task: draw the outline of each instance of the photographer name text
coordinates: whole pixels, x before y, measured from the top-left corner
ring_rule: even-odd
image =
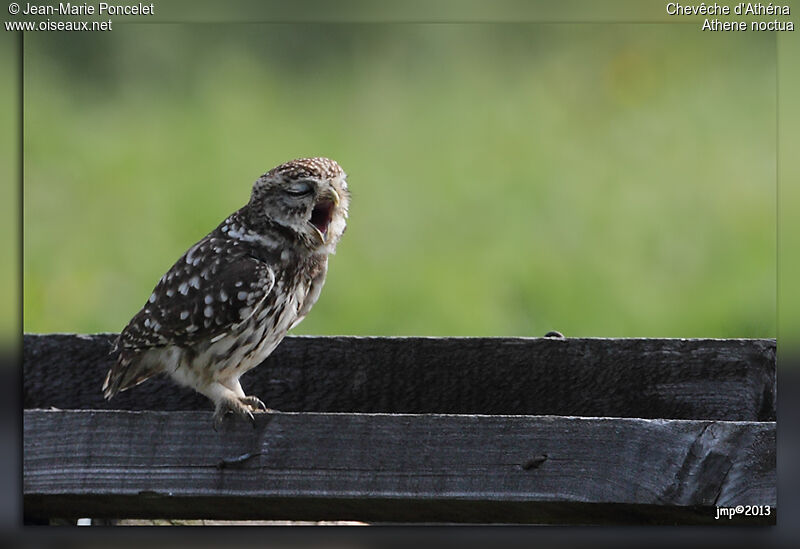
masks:
[[[154,15],[154,3],[146,4],[142,3],[132,4],[111,4],[104,2],[99,2],[97,5],[85,3],[70,3],[68,2],[55,5],[45,5],[26,3],[20,13],[24,15],[134,15]]]

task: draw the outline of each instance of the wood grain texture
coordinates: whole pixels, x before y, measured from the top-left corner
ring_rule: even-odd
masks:
[[[24,505],[27,518],[62,516],[241,519],[346,520],[420,522],[609,523],[715,523],[715,505],[772,505],[769,517],[738,517],[725,523],[772,524],[775,520],[775,424],[771,422],[732,422],[528,416],[345,414],[291,413],[259,414],[255,425],[230,420],[219,433],[211,429],[211,412],[43,411],[24,411]]]
[[[263,364],[241,378],[246,392],[261,397],[268,406],[282,411],[388,413],[533,414],[751,421],[775,421],[775,340],[643,339],[441,338],[288,337]],[[80,335],[71,334],[29,335],[24,336],[24,408],[155,410],[209,410],[208,400],[163,378],[154,379],[104,402],[99,388],[113,357],[109,354],[114,334]]]

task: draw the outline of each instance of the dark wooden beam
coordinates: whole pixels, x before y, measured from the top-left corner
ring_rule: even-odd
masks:
[[[644,339],[451,338],[288,337],[265,362],[242,378],[246,392],[260,396],[270,407],[284,411],[495,414],[536,414],[753,421],[775,421],[775,340]],[[108,404],[102,398],[100,387],[114,356],[109,355],[114,334],[82,335],[67,334],[29,335],[24,336],[24,407],[31,408],[154,410],[210,410],[208,400],[163,378],[153,380],[121,394]]]
[[[24,511],[29,519],[48,517],[262,519],[395,521],[406,522],[594,523],[717,523],[715,506],[771,505],[770,516],[738,516],[724,524],[774,524],[776,515],[775,423],[524,416],[277,413],[258,415],[254,426],[240,420],[230,420],[216,433],[209,412],[43,411],[24,411]]]

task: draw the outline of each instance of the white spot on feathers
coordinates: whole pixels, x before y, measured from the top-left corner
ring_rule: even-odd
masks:
[[[149,302],[151,303],[154,303],[156,300],[156,294],[154,293],[153,292],[149,298]]]
[[[237,294],[237,299],[241,300],[245,300],[248,296],[248,292],[244,291],[239,291]]]
[[[198,276],[192,276],[189,281],[189,285],[195,288],[195,289],[199,289],[200,285],[199,283],[200,281]]]
[[[204,303],[207,305],[211,304],[214,300],[213,296],[209,294],[210,295],[206,295],[204,299]]]
[[[189,315],[189,311],[182,311],[180,314],[180,318],[181,320],[185,320]]]
[[[209,306],[206,306],[204,309],[204,316],[208,318],[211,318],[213,315],[213,307]]]
[[[187,295],[188,291],[188,285],[186,282],[182,282],[179,286],[178,291],[183,295]]]

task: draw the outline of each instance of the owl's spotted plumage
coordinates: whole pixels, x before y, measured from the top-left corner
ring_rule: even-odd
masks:
[[[260,363],[272,352],[289,330],[304,318],[319,296],[327,271],[327,263],[346,227],[349,203],[346,175],[335,161],[324,158],[297,159],[280,165],[259,178],[254,184],[249,202],[224,220],[219,226],[189,249],[159,281],[147,302],[122,331],[117,341],[118,359],[106,377],[103,390],[107,399],[159,373],[165,373],[179,383],[193,388],[214,401],[216,424],[228,411],[250,417],[258,408],[267,409],[258,398],[245,395],[239,382],[240,376]]]

